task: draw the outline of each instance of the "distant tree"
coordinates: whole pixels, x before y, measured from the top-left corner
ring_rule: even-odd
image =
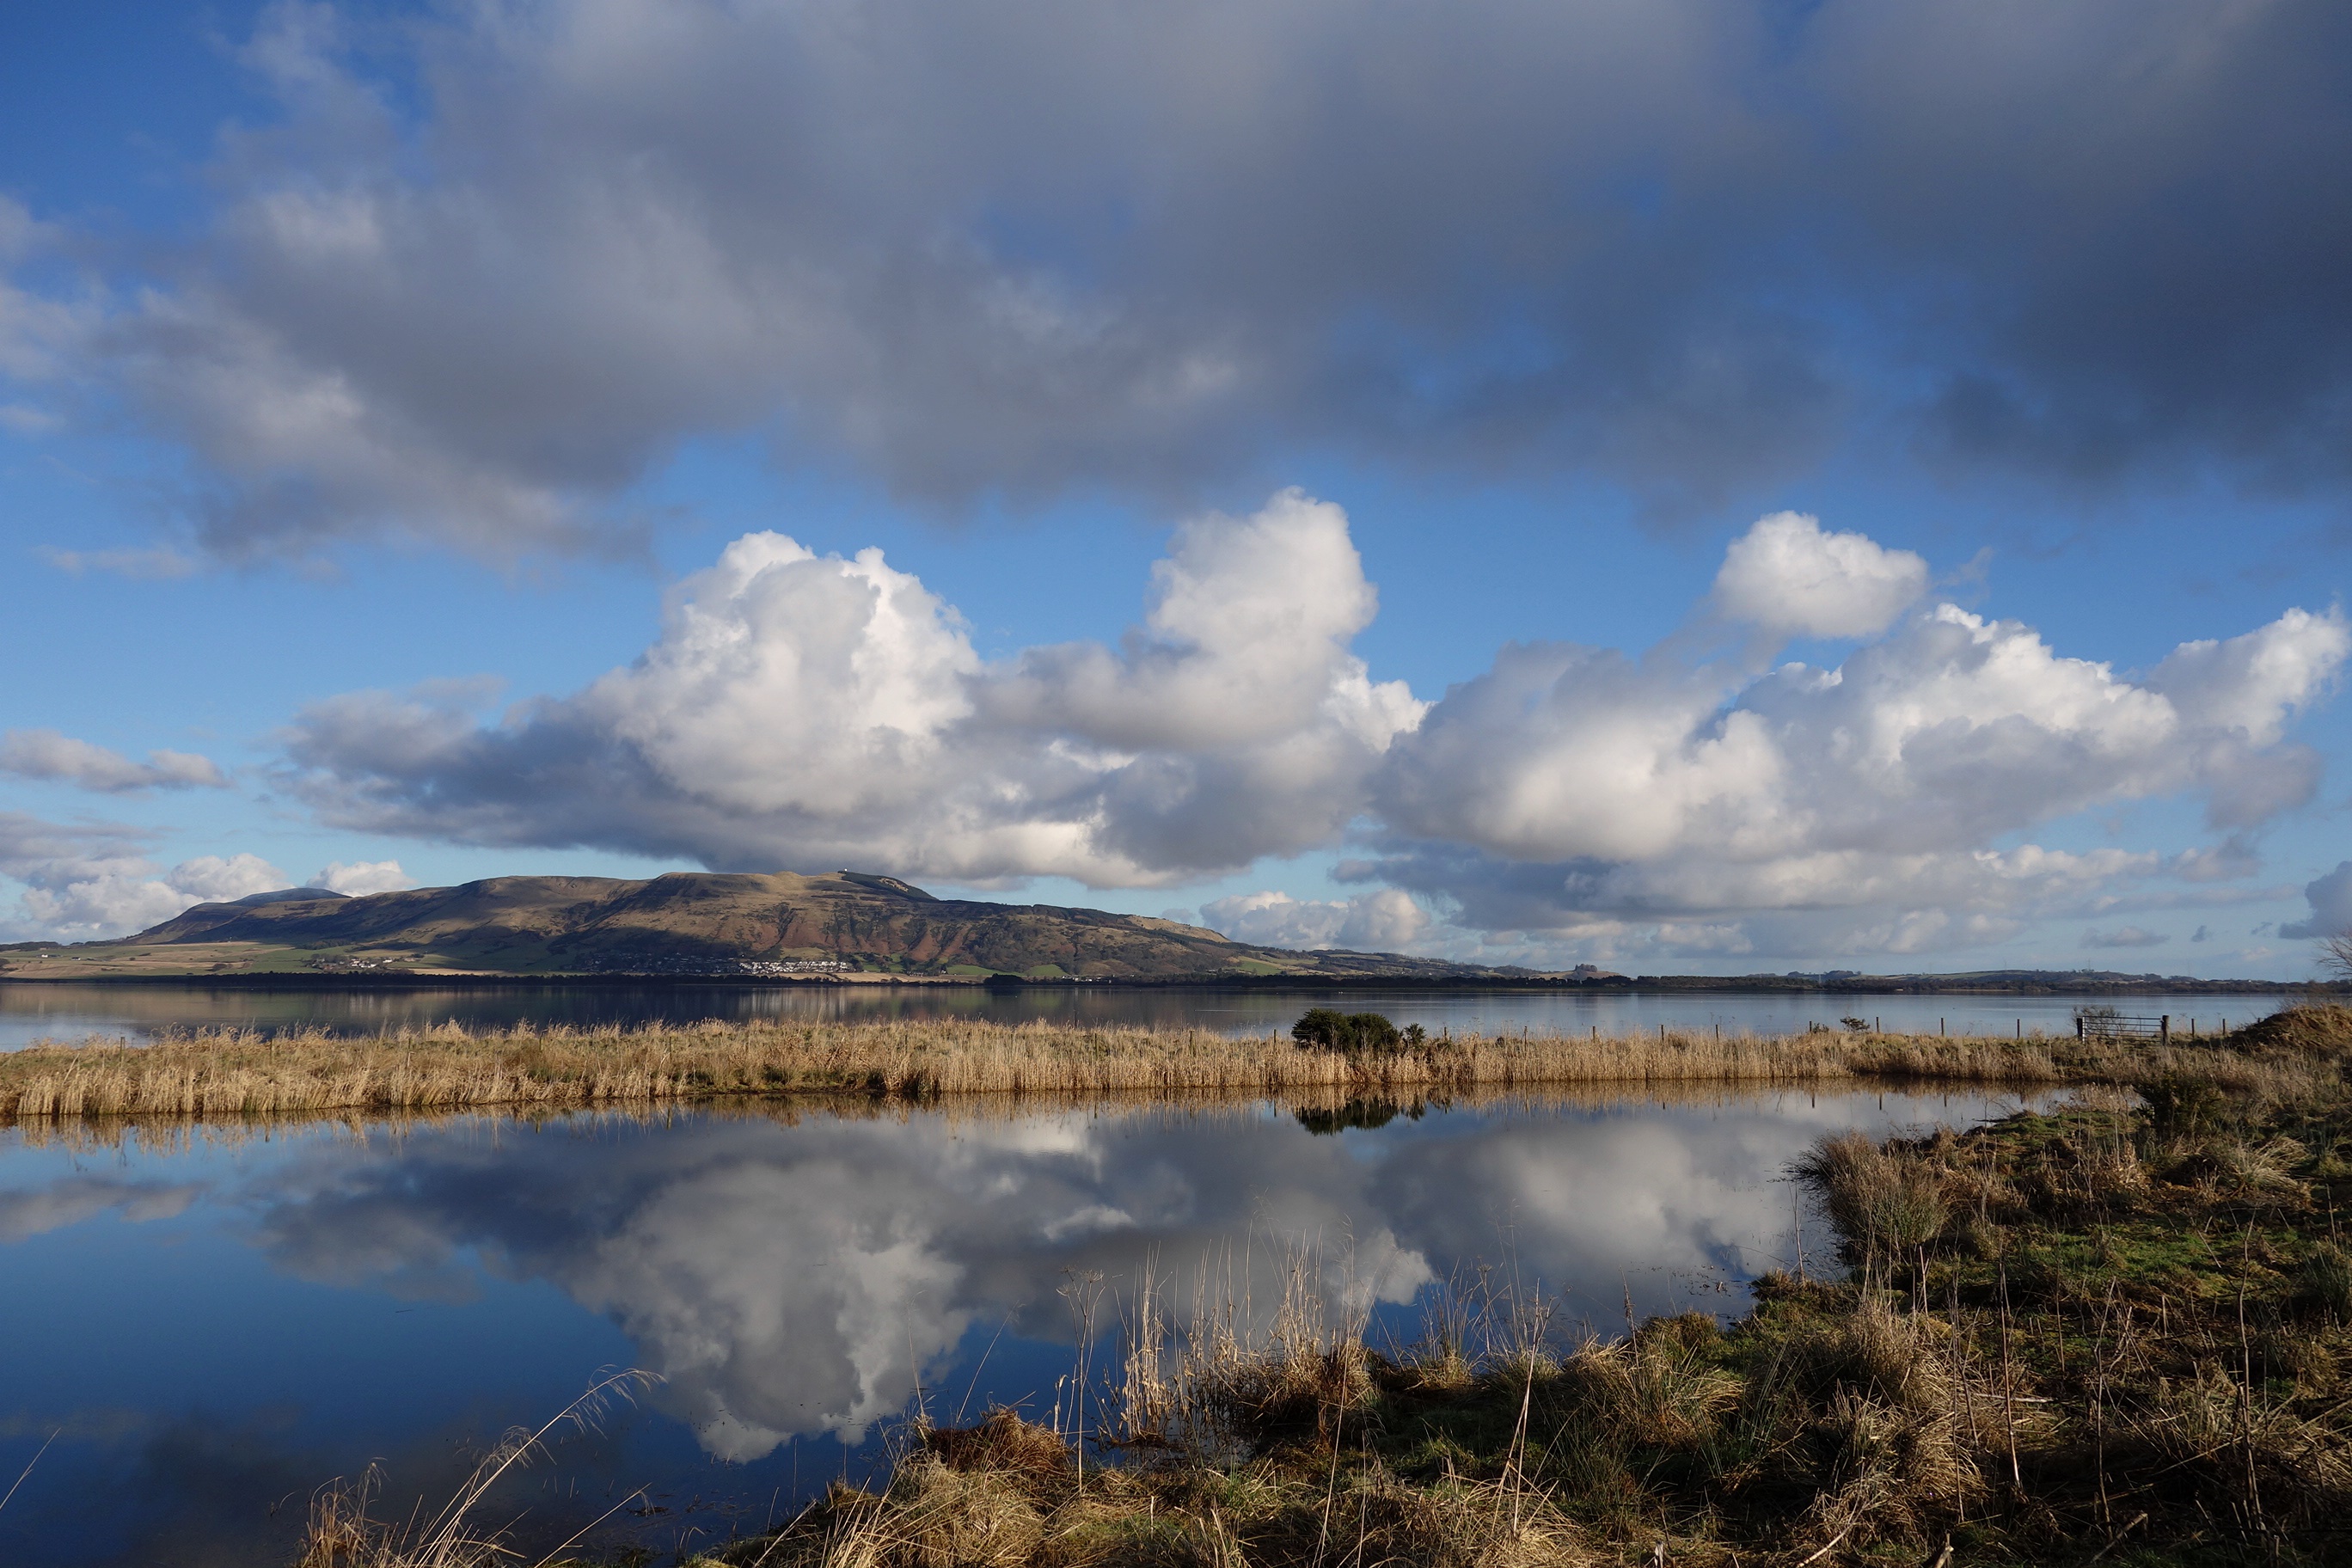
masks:
[[[1290,1036],[1300,1047],[1345,1051],[1393,1051],[1401,1047],[1404,1037],[1385,1016],[1370,1012],[1345,1015],[1330,1008],[1315,1008],[1305,1013],[1293,1026]]]
[[[2337,984],[2352,984],[2352,931],[2343,931],[2326,937],[2322,942],[2321,966]]]

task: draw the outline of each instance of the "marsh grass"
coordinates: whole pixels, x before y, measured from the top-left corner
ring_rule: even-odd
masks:
[[[1115,1028],[968,1021],[710,1024],[588,1030],[553,1026],[472,1033],[455,1026],[366,1037],[205,1031],[142,1044],[37,1045],[0,1056],[0,1121],[26,1126],[95,1118],[200,1119],[383,1116],[494,1107],[524,1114],[577,1108],[801,1097],[923,1103],[981,1096],[1073,1101],[1108,1096],[1200,1100],[1265,1097],[1329,1105],[1515,1093],[1572,1086],[1809,1086],[1899,1081],[2023,1087],[2152,1081],[2162,1076],[2231,1092],[2285,1090],[2329,1069],[2312,1043],[2333,1026],[2286,1014],[2287,1024],[2243,1029],[2228,1040],[2155,1047],[2137,1042],[1929,1037],[1821,1032],[1788,1037],[1682,1035],[1437,1037],[1416,1047],[1370,1053],[1304,1048],[1276,1036],[1234,1037],[1202,1029]]]

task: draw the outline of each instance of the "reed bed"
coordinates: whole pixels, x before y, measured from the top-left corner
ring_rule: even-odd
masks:
[[[374,1116],[490,1108],[525,1111],[758,1097],[846,1095],[912,1103],[978,1096],[1080,1100],[1100,1097],[1264,1098],[1326,1103],[1503,1094],[1581,1084],[1654,1088],[1707,1084],[1801,1087],[1879,1080],[2012,1086],[2136,1082],[2184,1074],[2243,1085],[2310,1074],[2320,1059],[2297,1041],[2293,1019],[2347,1011],[2300,1008],[2221,1039],[2173,1043],[1930,1037],[1822,1031],[1782,1037],[1704,1033],[1437,1037],[1412,1048],[1376,1052],[1307,1049],[1276,1036],[1233,1037],[1206,1030],[949,1021],[872,1023],[721,1023],[624,1029],[533,1027],[473,1032],[454,1026],[371,1037],[205,1031],[144,1043],[40,1044],[0,1056],[0,1122],[25,1125],[92,1118],[220,1119]]]

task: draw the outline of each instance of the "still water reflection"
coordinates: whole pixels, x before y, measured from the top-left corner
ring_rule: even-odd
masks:
[[[1116,1300],[1150,1264],[1181,1321],[1201,1268],[1268,1305],[1285,1251],[1311,1246],[1331,1297],[1358,1300],[1406,1340],[1433,1282],[1467,1265],[1505,1260],[1604,1327],[1634,1310],[1739,1309],[1745,1281],[1799,1246],[1787,1163],[1823,1130],[1971,1122],[2005,1108],[1986,1097],[1768,1094],[1701,1100],[1422,1110],[1342,1130],[1272,1107],[885,1116],[690,1113],[648,1121],[578,1115],[537,1125],[476,1118],[353,1134],[320,1129],[80,1147],[0,1136],[0,1471],[12,1478],[53,1431],[57,1439],[0,1518],[0,1560],[14,1564],[195,1564],[284,1562],[315,1484],[383,1460],[391,1508],[446,1492],[474,1444],[562,1406],[604,1367],[644,1366],[666,1381],[518,1483],[498,1506],[523,1517],[517,1542],[550,1543],[644,1486],[650,1491],[613,1523],[660,1546],[753,1528],[831,1477],[874,1462],[884,1425],[919,1395],[943,1415],[999,1401],[1044,1409],[1077,1340],[1065,1287],[1097,1271]]]
[[[350,1034],[425,1027],[453,1020],[470,1026],[503,1027],[524,1023],[588,1026],[730,1019],[880,1019],[951,1016],[1209,1027],[1240,1034],[1285,1029],[1307,1005],[1370,1008],[1436,1030],[1571,1032],[1719,1027],[1781,1035],[1851,1015],[1874,1019],[1889,1029],[1963,1034],[2068,1033],[2079,997],[1886,995],[1806,993],[1391,991],[1370,987],[1336,994],[1180,988],[1039,987],[992,993],[973,985],[520,985],[437,989],[265,990],[226,987],[0,983],[0,1049],[17,1048],[37,1039],[143,1038],[163,1030],[225,1026],[279,1030],[310,1026]],[[2284,1005],[2281,995],[2189,996],[2151,994],[2095,998],[2129,1014],[2243,1022]]]

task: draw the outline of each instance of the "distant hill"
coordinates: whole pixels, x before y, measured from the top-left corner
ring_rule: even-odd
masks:
[[[1050,906],[943,900],[893,878],[843,872],[830,875],[674,873],[642,881],[572,877],[506,877],[445,888],[346,898],[319,889],[292,889],[226,903],[202,904],[112,947],[147,950],[140,969],[152,973],[172,955],[152,950],[242,943],[273,953],[301,952],[311,972],[421,969],[510,973],[814,974],[832,973],[1124,979],[1291,974],[1346,978],[1474,976],[1496,972],[1399,955],[1290,951],[1234,942],[1210,930],[1152,917]]]
[[[348,897],[318,888],[290,889],[197,906],[138,935],[111,942],[0,943],[0,972],[10,981],[220,978],[274,984],[339,975],[536,976],[615,975],[1140,982],[1219,981],[1321,986],[1334,984],[1731,992],[2105,994],[2137,993],[2267,994],[2295,988],[2275,981],[2213,980],[2089,970],[1877,975],[1844,971],[1733,976],[1626,976],[1584,965],[1559,974],[1381,953],[1289,950],[1236,942],[1207,929],[1152,917],[1053,906],[942,900],[895,878],[844,872],[823,875],[673,873],[645,880],[567,877],[501,877],[449,888]]]

